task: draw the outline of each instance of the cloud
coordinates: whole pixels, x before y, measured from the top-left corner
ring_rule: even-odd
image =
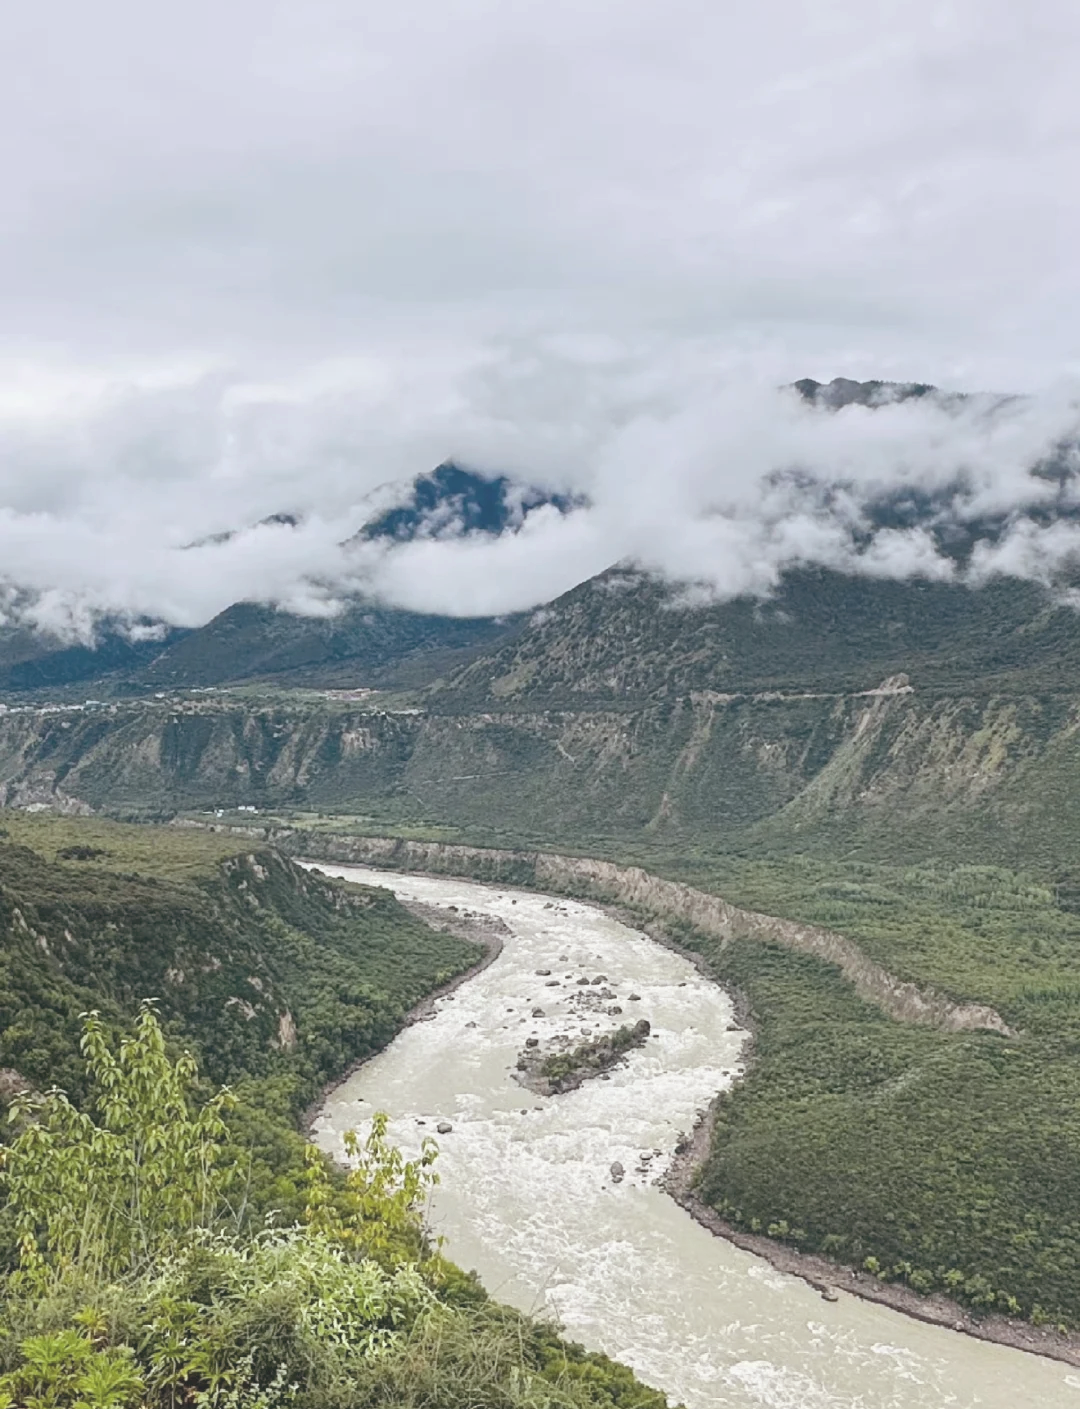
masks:
[[[58,0],[11,14],[0,59],[0,221],[6,245],[0,272],[0,577],[20,590],[3,611],[84,638],[101,614],[195,624],[242,595],[320,613],[359,589],[412,605],[484,612],[530,606],[623,557],[721,592],[768,589],[784,566],[806,560],[870,572],[955,574],[938,529],[996,522],[970,571],[1011,564],[1036,577],[1069,553],[1062,484],[1030,472],[1074,426],[1080,319],[1080,130],[1076,92],[1080,12],[1069,0],[838,0],[822,6],[775,0],[738,8],[640,0],[397,0],[190,1],[167,12],[131,0]],[[446,458],[590,496],[591,508],[561,520],[535,513],[509,538],[341,553],[372,504]],[[818,417],[774,388],[802,376],[894,377],[1034,394],[1020,400],[858,409]],[[245,529],[274,513],[298,514],[300,525]],[[235,538],[181,554],[181,545],[240,528]],[[908,501],[938,525],[904,520]]]
[[[626,561],[722,596],[771,590],[787,567],[814,563],[873,576],[946,578],[1006,571],[1046,580],[1073,553],[1078,477],[1074,453],[1059,450],[1080,435],[1080,394],[1061,388],[1040,397],[931,397],[875,407],[815,408],[773,381],[697,374],[660,346],[603,360],[534,345],[525,357],[504,348],[418,367],[409,357],[352,381],[340,367],[271,387],[212,373],[169,387],[111,387],[64,418],[9,415],[0,425],[3,474],[17,506],[0,509],[2,577],[22,594],[6,613],[67,638],[89,639],[99,617],[195,626],[238,599],[264,600],[301,613],[326,616],[357,592],[420,611],[485,616],[532,608],[618,561]],[[357,527],[403,492],[404,479],[449,456],[490,475],[507,470],[525,483],[583,496],[587,505],[565,514],[548,505],[526,512],[512,533],[422,537],[408,543],[354,541]],[[960,534],[979,545],[960,554],[949,546]]]
[[[528,334],[534,328],[621,339],[661,327],[690,339],[722,331],[729,350],[781,352],[789,376],[880,373],[1027,388],[1077,362],[1077,238],[1080,233],[1075,82],[1080,16],[1069,0],[838,1],[822,6],[771,0],[733,12],[692,0],[583,0],[511,4],[498,0],[369,0],[191,1],[166,16],[134,0],[55,0],[11,18],[0,63],[1,218],[6,237],[0,289],[9,344],[71,348],[91,359],[137,353],[306,357],[348,352],[373,331],[390,343],[411,332]]]

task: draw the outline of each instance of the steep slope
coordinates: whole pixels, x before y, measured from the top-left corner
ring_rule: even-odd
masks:
[[[999,578],[978,589],[946,583],[876,581],[817,570],[788,575],[772,598],[692,606],[673,589],[640,573],[612,571],[579,587],[398,709],[299,696],[161,698],[95,707],[19,708],[0,713],[0,800],[10,806],[112,811],[131,816],[171,816],[178,810],[244,807],[359,814],[378,824],[450,825],[473,836],[543,843],[709,849],[737,846],[870,848],[875,854],[912,856],[932,851],[1071,866],[1071,836],[1080,819],[1080,613],[1035,584]],[[216,659],[240,659],[243,650],[223,626]],[[373,653],[398,649],[379,641],[379,623],[364,627]]]
[[[706,851],[746,846],[825,851],[856,847],[884,857],[940,854],[1071,868],[1080,813],[1080,711],[1073,693],[932,694],[895,682],[863,692],[769,691],[733,695],[702,691],[636,709],[492,710],[447,714],[341,706],[309,700],[261,705],[234,699],[137,703],[98,709],[22,710],[0,715],[0,800],[9,807],[111,812],[135,817],[166,817],[179,810],[247,807],[266,812],[318,811],[367,819],[361,826],[448,826],[477,839],[621,850]]]
[[[405,500],[380,514],[360,530],[353,541],[387,539],[406,541],[421,537],[444,537],[480,533],[496,536],[517,529],[534,509],[549,505],[565,515],[581,503],[580,499],[519,483],[506,476],[486,476],[447,461],[430,474],[416,477]]]
[[[577,587],[536,614],[520,634],[459,671],[432,692],[431,708],[447,711],[480,707],[625,708],[705,690],[730,693],[776,690],[841,692],[870,689],[903,672],[917,689],[975,692],[1052,687],[1080,681],[1080,614],[1039,585],[1000,577],[981,587],[916,579],[901,581],[854,577],[823,569],[789,572],[769,599],[748,597],[712,604],[694,601],[688,593],[638,571],[614,569]]]
[[[0,626],[0,692],[61,691],[99,681],[99,692],[114,695],[271,679],[294,685],[329,686],[403,685],[415,689],[470,658],[479,647],[513,634],[520,619],[462,619],[389,608],[361,596],[353,599],[339,615],[329,618],[302,616],[260,602],[236,602],[201,627],[187,631],[158,623],[149,639],[135,639],[114,623],[101,622],[95,645],[68,644],[24,626]],[[342,547],[425,538],[492,537],[517,531],[532,511],[547,507],[569,514],[580,500],[517,482],[506,476],[485,476],[447,461],[430,474],[417,476],[397,503],[372,517]],[[240,535],[228,530],[186,546],[190,548],[225,548]],[[299,526],[293,514],[275,514],[260,522],[285,530]]]
[[[104,623],[94,645],[65,643],[46,633],[38,633],[24,627],[0,627],[0,692],[55,690],[70,686],[84,687],[92,683],[121,684],[135,676],[174,642],[181,640],[187,634],[181,628],[163,629],[148,639],[132,639],[130,633]]]
[[[358,603],[332,618],[299,617],[255,602],[232,605],[206,625],[185,635],[138,673],[134,682],[143,689],[191,688],[254,680],[272,680],[294,685],[367,687],[403,683],[414,687],[461,663],[477,650],[514,634],[516,620],[462,619],[421,614],[381,607],[373,603]]]
[[[478,957],[476,945],[426,928],[385,892],[365,891],[311,875],[271,850],[238,849],[237,839],[7,814],[0,844],[0,1064],[9,1078],[44,1089],[55,1082],[77,1093],[79,1013],[98,1007],[114,1020],[130,1018],[144,998],[156,998],[169,1031],[198,1047],[211,1078],[232,1083],[276,1074],[289,1082],[293,1103],[302,1104],[323,1082],[390,1039],[411,1004]]]

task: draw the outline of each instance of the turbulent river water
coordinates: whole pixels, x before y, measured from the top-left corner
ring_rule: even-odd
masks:
[[[653,1183],[701,1109],[739,1073],[742,1041],[727,994],[698,975],[689,962],[590,905],[464,881],[324,866],[331,875],[392,888],[402,899],[496,916],[508,926],[503,951],[495,963],[435,1004],[434,1016],[404,1030],[392,1045],[330,1093],[315,1124],[315,1137],[330,1153],[341,1154],[341,1136],[384,1109],[393,1139],[409,1153],[442,1121],[453,1127],[439,1138],[441,1179],[430,1217],[455,1262],[476,1270],[490,1293],[525,1310],[554,1312],[572,1338],[617,1357],[689,1409],[766,1406],[770,1409],[936,1409],[940,1406],[1051,1409],[1080,1405],[1080,1370],[933,1327],[841,1292],[836,1302],[707,1232]],[[655,1035],[610,1076],[554,1098],[534,1097],[511,1075],[526,1038],[599,1033],[640,1016],[648,1018]],[[609,1169],[617,1160],[627,1172],[614,1183]],[[604,985],[578,983],[603,975]]]

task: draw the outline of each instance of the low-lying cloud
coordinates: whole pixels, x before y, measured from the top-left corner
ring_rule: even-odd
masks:
[[[57,0],[9,9],[0,56],[0,616],[85,641],[103,616],[143,633],[161,622],[195,626],[240,597],[323,614],[359,591],[422,609],[488,613],[530,607],[616,561],[636,561],[707,593],[767,592],[787,565],[820,562],[857,573],[976,578],[1003,569],[1050,581],[1075,550],[1071,484],[1031,473],[1077,426],[1071,389],[1010,403],[910,404],[818,415],[778,387],[800,376],[886,376],[1028,393],[1080,368],[1078,8],[1071,0],[842,0],[721,6],[697,0],[584,0],[506,4],[506,0],[192,0],[166,8],[130,0]],[[373,509],[444,459],[589,498],[589,507],[564,516],[537,510],[512,536],[342,548]]]
[[[494,346],[446,355],[328,365],[273,384],[214,372],[162,374],[150,383],[102,383],[0,412],[0,616],[67,639],[91,640],[103,616],[145,633],[157,622],[194,627],[237,600],[258,600],[309,616],[332,614],[358,593],[416,611],[494,616],[537,606],[618,561],[630,562],[716,597],[769,592],[786,568],[813,563],[868,576],[983,579],[999,571],[1048,582],[1080,553],[1079,392],[1066,386],[1040,396],[929,397],[832,411],[810,405],[772,378],[723,375],[700,356],[690,368],[656,347],[633,358],[534,345],[526,352]],[[513,533],[455,535],[452,523],[407,543],[348,541],[375,512],[405,495],[412,477],[447,459],[587,501],[567,514],[547,505],[530,511]]]

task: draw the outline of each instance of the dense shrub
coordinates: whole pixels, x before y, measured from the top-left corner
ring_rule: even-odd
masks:
[[[412,1163],[385,1142],[385,1120],[376,1120],[365,1142],[352,1139],[350,1172],[335,1178],[323,1158],[311,1151],[303,1180],[307,1201],[303,1222],[286,1228],[239,1226],[232,1193],[244,1173],[224,1142],[225,1091],[200,1100],[195,1064],[187,1055],[171,1060],[153,1007],[145,1004],[131,1034],[114,1051],[96,1015],[84,1023],[89,1108],[78,1112],[61,1092],[19,1098],[13,1109],[20,1132],[4,1152],[0,1180],[16,1234],[15,1267],[2,1287],[6,1321],[0,1331],[0,1409],[343,1409],[662,1409],[666,1401],[621,1367],[562,1343],[553,1332],[489,1301],[474,1282],[446,1263],[424,1235],[421,1211],[435,1176],[433,1143]]]

